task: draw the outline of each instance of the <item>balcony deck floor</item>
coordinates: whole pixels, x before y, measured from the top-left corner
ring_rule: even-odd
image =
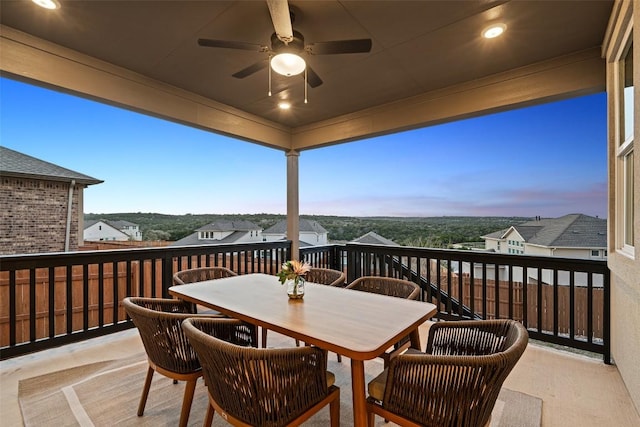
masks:
[[[505,382],[505,387],[539,397],[543,400],[542,423],[543,427],[591,426],[614,425],[620,427],[634,427],[640,425],[640,417],[632,402],[616,367],[603,364],[601,360],[549,348],[533,343],[528,347],[521,359]],[[19,380],[71,367],[104,360],[123,358],[144,351],[136,329],[127,331],[66,346],[0,362],[0,412],[2,416],[2,425],[11,426],[23,425],[17,397]],[[420,332],[426,333],[426,328]]]

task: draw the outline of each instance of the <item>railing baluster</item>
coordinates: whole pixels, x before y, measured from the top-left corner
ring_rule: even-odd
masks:
[[[569,335],[571,340],[575,340],[575,330],[576,326],[575,317],[575,272],[571,270],[569,280]]]
[[[101,261],[98,265],[98,305],[99,309],[98,314],[98,324],[101,329],[104,325],[105,304],[104,291],[104,265]]]
[[[89,328],[89,268],[88,264],[84,264],[82,269],[83,273],[83,305],[82,309],[83,323],[83,330],[87,331]]]
[[[469,285],[469,293],[470,303],[469,305],[471,314],[471,318],[474,319],[475,317],[475,264],[472,260],[470,263],[470,267],[469,278],[470,276]]]
[[[538,308],[537,313],[537,331],[540,332],[542,331],[542,314],[544,307],[542,296],[542,271],[541,267],[537,267],[537,304]]]
[[[487,274],[486,265],[484,262],[482,265],[482,319],[487,319]]]
[[[17,323],[16,302],[16,271],[12,269],[9,273],[9,323],[10,321],[9,336],[10,334],[9,344],[11,347],[15,346],[17,341],[16,336]]]
[[[73,277],[72,270],[72,266],[68,265],[66,269],[66,330],[67,334],[71,334],[73,331],[73,308],[72,281]]]
[[[527,281],[528,275],[528,267],[523,266],[523,280],[521,284],[522,292],[522,307],[523,325],[527,328],[529,328],[528,321],[528,279]]]
[[[494,305],[494,319],[500,319],[500,286],[499,273],[500,265],[496,263],[494,266],[494,300],[495,298]]]
[[[31,342],[35,342],[37,338],[36,335],[36,324],[37,320],[36,307],[36,288],[37,284],[36,279],[36,268],[31,268],[29,274],[29,334]]]
[[[48,272],[48,320],[49,338],[53,338],[55,335],[55,324],[56,320],[55,311],[55,267],[49,267]]]
[[[554,336],[558,337],[559,327],[559,308],[558,301],[559,297],[558,280],[558,270],[553,268],[553,328],[553,332]]]
[[[514,308],[514,304],[513,291],[514,293],[513,284],[513,265],[509,264],[508,267],[508,318],[513,319],[514,315],[513,308]]]

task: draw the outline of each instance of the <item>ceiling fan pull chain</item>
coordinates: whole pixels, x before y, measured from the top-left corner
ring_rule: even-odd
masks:
[[[271,85],[271,55],[269,55],[269,59],[268,76],[269,81],[268,86],[268,96],[272,96]]]
[[[308,90],[307,85],[307,67],[305,67],[304,73],[305,71],[304,80],[304,103],[306,104],[308,103],[307,94]]]

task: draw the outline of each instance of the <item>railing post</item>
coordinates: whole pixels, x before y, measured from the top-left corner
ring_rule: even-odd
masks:
[[[171,298],[168,292],[168,288],[172,286],[173,280],[173,256],[170,254],[166,254],[162,259],[162,298]]]
[[[344,247],[339,245],[334,245],[332,248],[332,253],[331,266],[330,268],[342,271],[343,267],[342,262],[342,257],[341,255]]]

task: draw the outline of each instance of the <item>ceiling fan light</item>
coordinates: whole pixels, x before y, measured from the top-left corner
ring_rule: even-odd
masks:
[[[282,53],[276,55],[271,58],[271,68],[276,72],[282,75],[286,76],[290,76],[297,75],[301,73],[305,70],[306,66],[304,59],[299,56],[295,54],[289,53]]]
[[[60,8],[60,3],[56,0],[32,0],[35,4],[41,7],[52,10]]]

